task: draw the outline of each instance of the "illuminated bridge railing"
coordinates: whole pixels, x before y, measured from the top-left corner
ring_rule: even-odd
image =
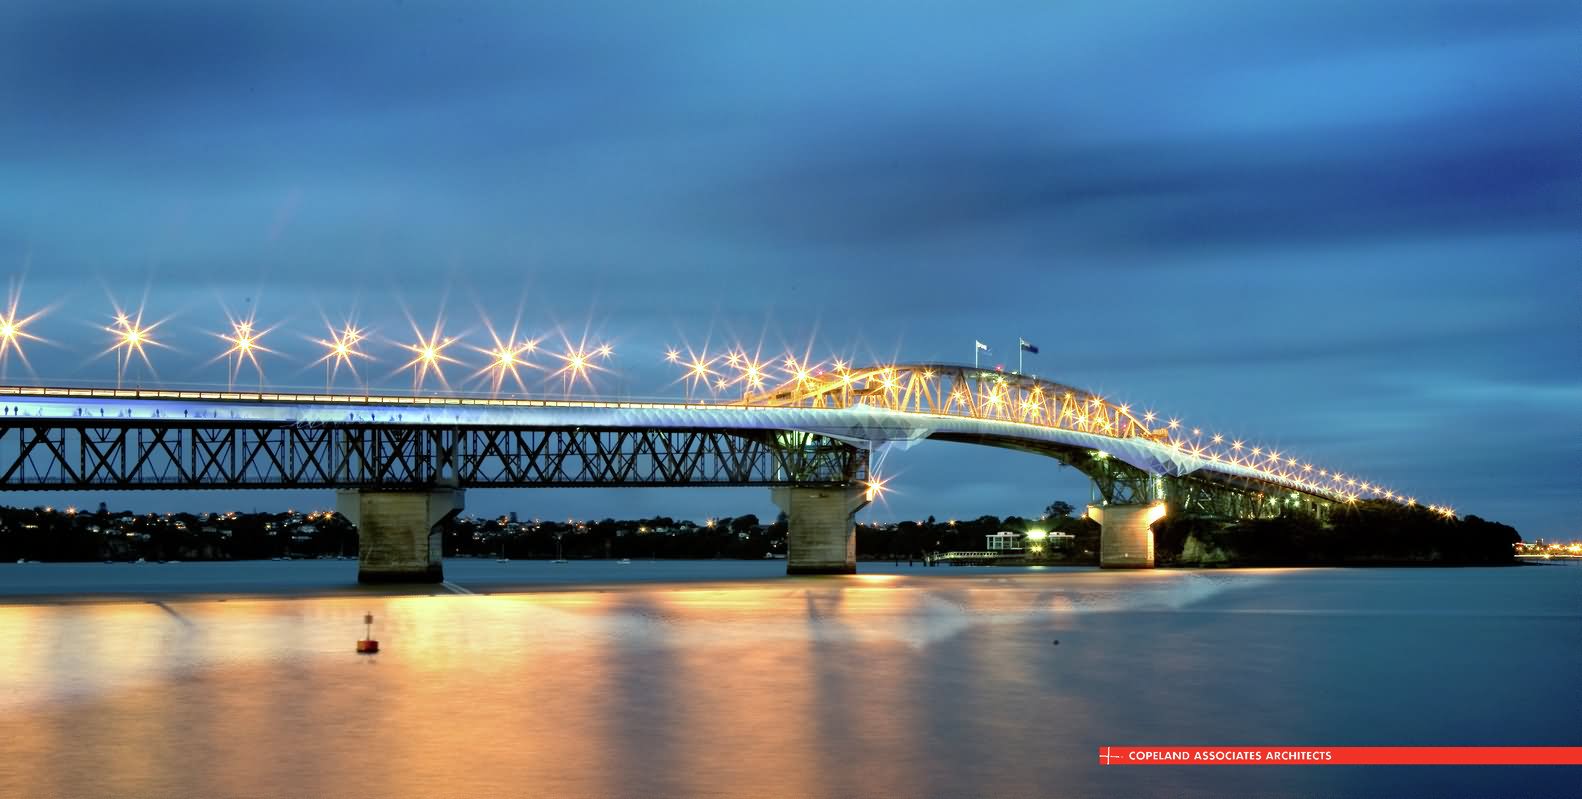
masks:
[[[787,363],[785,382],[766,388],[765,372],[750,364],[732,383],[749,389],[741,398],[679,402],[621,399],[563,399],[385,393],[333,394],[311,392],[33,387],[0,387],[0,405],[6,396],[82,401],[83,414],[92,414],[92,400],[287,404],[309,407],[359,406],[553,408],[686,411],[705,414],[723,408],[749,409],[800,408],[815,409],[874,408],[900,412],[1001,421],[1137,442],[1194,459],[1205,474],[1226,473],[1342,502],[1373,498],[1415,505],[1416,499],[1372,482],[1315,466],[1272,448],[1265,449],[1143,413],[1084,390],[1028,376],[945,364],[889,365],[809,371]],[[92,448],[73,456],[70,441],[26,440],[28,426],[14,416],[0,421],[7,429],[0,437],[0,489],[41,486],[157,484],[162,487],[204,487],[217,478],[223,483],[286,487],[378,484],[394,472],[317,470],[330,456],[304,458],[301,472],[288,456],[270,478],[256,472],[220,471],[200,447],[202,434],[180,432],[183,470],[152,470],[140,455],[130,457],[144,472],[110,476]],[[780,485],[798,482],[769,479],[762,470],[749,477],[730,477],[728,471],[667,478],[658,462],[632,472],[600,465],[583,472],[551,473],[529,463],[499,479],[477,469],[465,476],[480,485]],[[148,457],[157,461],[177,440],[150,440]],[[279,439],[270,439],[253,450],[281,453]],[[24,447],[33,462],[17,464],[6,461]],[[736,436],[750,441],[764,432],[754,429]],[[250,469],[259,462],[251,453],[241,459]],[[1451,508],[1428,505],[1428,509],[1452,516]],[[390,457],[370,452],[369,464]],[[465,451],[482,451],[488,447],[481,441]],[[123,423],[151,426],[147,418]],[[727,452],[729,447],[720,442],[712,451]],[[52,456],[61,463],[43,463]]]
[[[210,391],[137,388],[133,389],[0,386],[0,397],[47,397],[64,399],[141,400],[219,402],[255,402],[294,404],[359,406],[364,405],[514,407],[553,407],[645,409],[700,408],[718,407],[717,403],[687,403],[656,401],[603,399],[555,399],[464,395],[460,394],[431,395],[387,393],[338,394],[317,392],[241,391]]]

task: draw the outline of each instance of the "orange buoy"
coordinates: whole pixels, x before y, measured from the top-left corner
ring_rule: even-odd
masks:
[[[371,625],[374,617],[370,614],[365,614],[364,618],[365,628],[365,638],[356,642],[356,652],[363,654],[372,654],[379,652],[379,642],[371,638]]]

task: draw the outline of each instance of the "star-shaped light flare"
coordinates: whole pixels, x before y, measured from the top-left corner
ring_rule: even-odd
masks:
[[[681,366],[685,369],[684,373],[672,383],[681,382],[685,384],[688,400],[692,399],[693,392],[700,387],[706,390],[712,389],[713,378],[719,377],[719,373],[713,368],[716,358],[708,355],[706,350],[700,354],[688,347],[684,356],[679,349],[671,348],[667,350],[665,358],[667,362]]]
[[[117,388],[121,387],[126,367],[131,361],[134,355],[140,359],[144,365],[152,369],[152,365],[147,354],[147,347],[163,346],[152,338],[152,334],[158,323],[144,325],[140,312],[134,316],[118,311],[112,326],[104,329],[115,337],[109,351],[115,352],[117,359]]]
[[[231,321],[232,330],[229,335],[221,334],[220,338],[228,343],[229,347],[220,357],[227,359],[228,379],[228,388],[234,388],[234,384],[244,361],[251,363],[258,375],[260,387],[263,383],[263,368],[258,358],[260,354],[274,352],[261,345],[261,338],[270,331],[257,329],[252,320]],[[234,367],[230,362],[234,357]]]
[[[43,341],[39,337],[28,332],[26,328],[43,314],[39,312],[25,316],[20,315],[17,307],[19,301],[14,295],[7,308],[0,314],[0,369],[14,352],[25,366],[31,369],[22,346],[24,341]]]
[[[538,351],[540,341],[529,338],[518,341],[514,325],[512,331],[503,338],[491,328],[489,332],[493,343],[490,348],[473,348],[488,358],[488,363],[473,376],[488,376],[491,393],[499,394],[508,377],[520,393],[527,391],[518,369],[523,368],[539,368],[526,357]]]
[[[413,390],[419,390],[430,373],[434,374],[442,388],[448,389],[449,385],[443,371],[443,364],[459,364],[458,360],[446,354],[445,350],[455,342],[454,338],[444,337],[437,330],[426,336],[419,332],[416,343],[400,345],[412,353],[413,357],[400,368],[413,370]]]
[[[367,338],[367,333],[348,323],[339,332],[331,329],[329,338],[316,341],[326,348],[326,352],[315,364],[324,363],[326,367],[326,391],[328,391],[335,376],[343,365],[356,377],[356,359],[370,359],[366,353],[358,349],[358,345]]]
[[[564,353],[556,353],[555,357],[561,360],[563,365],[552,374],[564,378],[564,388],[568,394],[581,380],[591,386],[590,372],[600,369],[594,362],[594,357],[602,354],[602,348],[589,350],[580,345],[567,347]]]

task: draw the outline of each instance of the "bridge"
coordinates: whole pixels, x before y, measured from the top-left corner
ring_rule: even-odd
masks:
[[[1287,454],[1212,437],[1079,389],[1034,377],[950,364],[897,364],[809,371],[788,362],[786,381],[770,386],[763,377],[747,380],[740,398],[668,402],[451,396],[24,387],[0,387],[0,490],[173,490],[319,488],[337,490],[337,508],[360,528],[359,578],[365,582],[441,580],[440,525],[461,511],[466,489],[491,487],[738,486],[767,488],[789,519],[787,573],[849,573],[855,570],[855,514],[884,486],[869,470],[872,453],[933,439],[1036,452],[1079,470],[1092,480],[1099,498],[1086,513],[1101,526],[1100,561],[1103,567],[1152,567],[1152,523],[1171,512],[1244,519],[1295,513],[1327,515],[1335,506],[1368,498],[1416,503],[1379,485],[1313,466]]]

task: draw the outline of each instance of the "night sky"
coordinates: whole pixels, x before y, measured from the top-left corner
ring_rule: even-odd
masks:
[[[882,359],[970,361],[975,338],[1014,368],[1018,336],[1041,346],[1025,369],[1472,513],[1515,524],[1527,538],[1575,535],[1582,498],[1582,88],[1582,7],[1574,2],[1156,2],[898,3],[42,2],[0,5],[0,260],[38,337],[5,365],[9,381],[114,381],[107,326],[117,305],[160,323],[144,384],[223,383],[226,313],[271,327],[264,364],[271,385],[324,386],[314,338],[350,318],[372,332],[364,371],[375,385],[410,387],[399,343],[443,317],[446,333],[485,346],[489,330],[615,347],[600,394],[680,397],[667,346]],[[1086,480],[1034,455],[933,443],[888,456],[882,468],[896,490],[862,519],[1037,514],[1051,500],[1087,501]],[[469,511],[551,517],[773,515],[767,490],[470,491]],[[140,510],[328,507],[328,492],[12,496],[1,501],[129,505]],[[485,356],[456,347],[450,382],[463,385]]]

